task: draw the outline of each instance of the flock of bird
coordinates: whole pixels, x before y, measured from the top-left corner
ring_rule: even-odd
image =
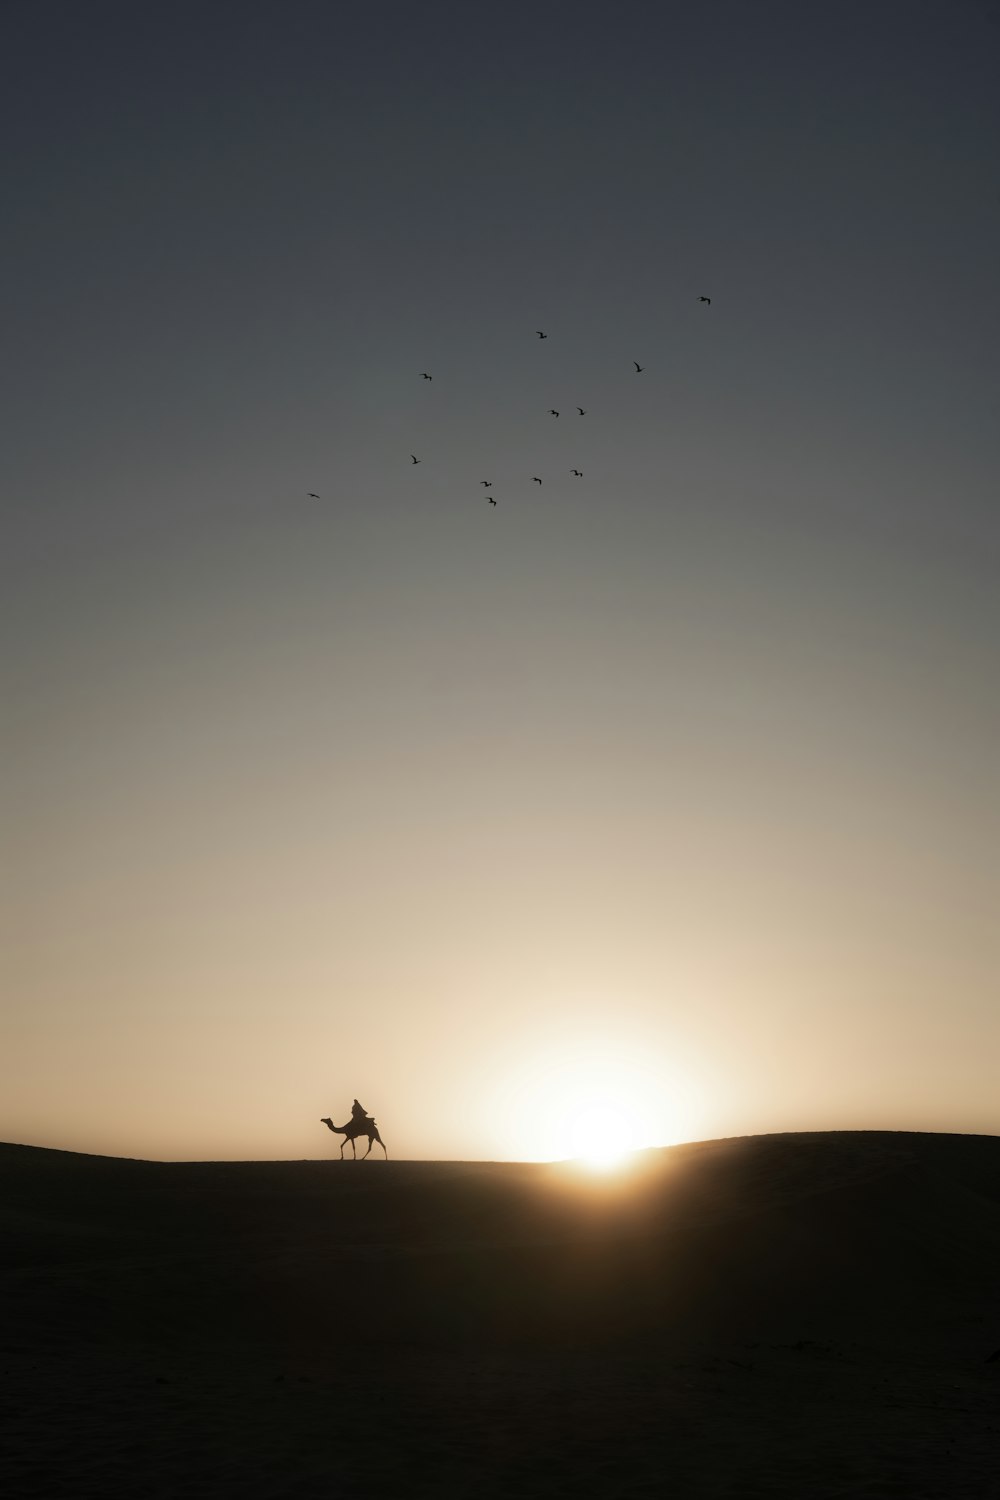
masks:
[[[550,336],[543,330],[534,330],[538,339],[545,340]],[[422,461],[416,454],[410,453],[411,465],[419,465]],[[432,374],[425,371],[420,373],[420,378],[429,382],[433,380]],[[633,361],[636,373],[643,373],[646,368],[637,361]],[[702,294],[697,301],[711,306],[711,298]],[[487,490],[493,489],[492,481],[482,480],[478,482]],[[560,411],[550,407],[548,414],[554,418],[560,418]],[[576,477],[583,477],[583,471],[574,467],[569,472]],[[580,417],[586,416],[587,410],[577,405],[576,410]],[[498,501],[492,496],[486,496],[489,505],[496,506]],[[321,499],[320,495],[314,492],[307,492],[310,499]],[[532,476],[532,482],[541,485],[543,481],[539,476]]]

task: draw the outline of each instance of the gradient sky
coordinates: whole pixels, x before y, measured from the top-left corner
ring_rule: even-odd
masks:
[[[305,1157],[337,1150],[318,1117],[346,1118],[355,1094],[376,1114],[392,1155],[514,1158],[565,1154],[574,1111],[593,1103],[625,1110],[640,1144],[774,1130],[865,1127],[1000,1132],[1000,776],[1000,379],[1000,8],[988,3],[384,4],[35,4],[2,14],[4,427],[3,700],[4,984],[0,1138],[83,1150],[156,1157]]]

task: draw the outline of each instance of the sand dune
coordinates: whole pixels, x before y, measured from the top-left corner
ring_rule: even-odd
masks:
[[[654,1495],[758,1497],[1000,1496],[1000,1360],[988,1361],[1000,1342],[1000,1138],[850,1132],[746,1138],[645,1153],[624,1174],[594,1179],[568,1166],[422,1162],[149,1163],[0,1145],[3,1387],[0,1485],[12,1496]]]

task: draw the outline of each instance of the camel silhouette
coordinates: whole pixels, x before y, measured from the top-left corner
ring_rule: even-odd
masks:
[[[323,1117],[321,1121],[334,1133],[346,1137],[341,1143],[341,1160],[344,1155],[344,1147],[350,1141],[354,1158],[357,1159],[355,1142],[358,1137],[366,1136],[368,1140],[368,1149],[361,1159],[365,1159],[370,1153],[374,1140],[381,1144],[387,1160],[387,1150],[378,1130],[375,1120],[370,1117],[360,1120],[350,1120],[343,1126],[336,1126],[329,1117]]]

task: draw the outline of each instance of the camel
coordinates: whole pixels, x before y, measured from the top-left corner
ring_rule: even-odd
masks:
[[[379,1133],[375,1120],[369,1116],[363,1120],[350,1120],[343,1126],[336,1126],[329,1117],[323,1117],[321,1121],[334,1133],[346,1137],[341,1144],[341,1160],[344,1156],[344,1148],[349,1140],[352,1145],[353,1156],[357,1159],[355,1140],[360,1136],[368,1136],[368,1149],[361,1159],[365,1159],[370,1153],[374,1140],[381,1144],[387,1160],[387,1150]]]

